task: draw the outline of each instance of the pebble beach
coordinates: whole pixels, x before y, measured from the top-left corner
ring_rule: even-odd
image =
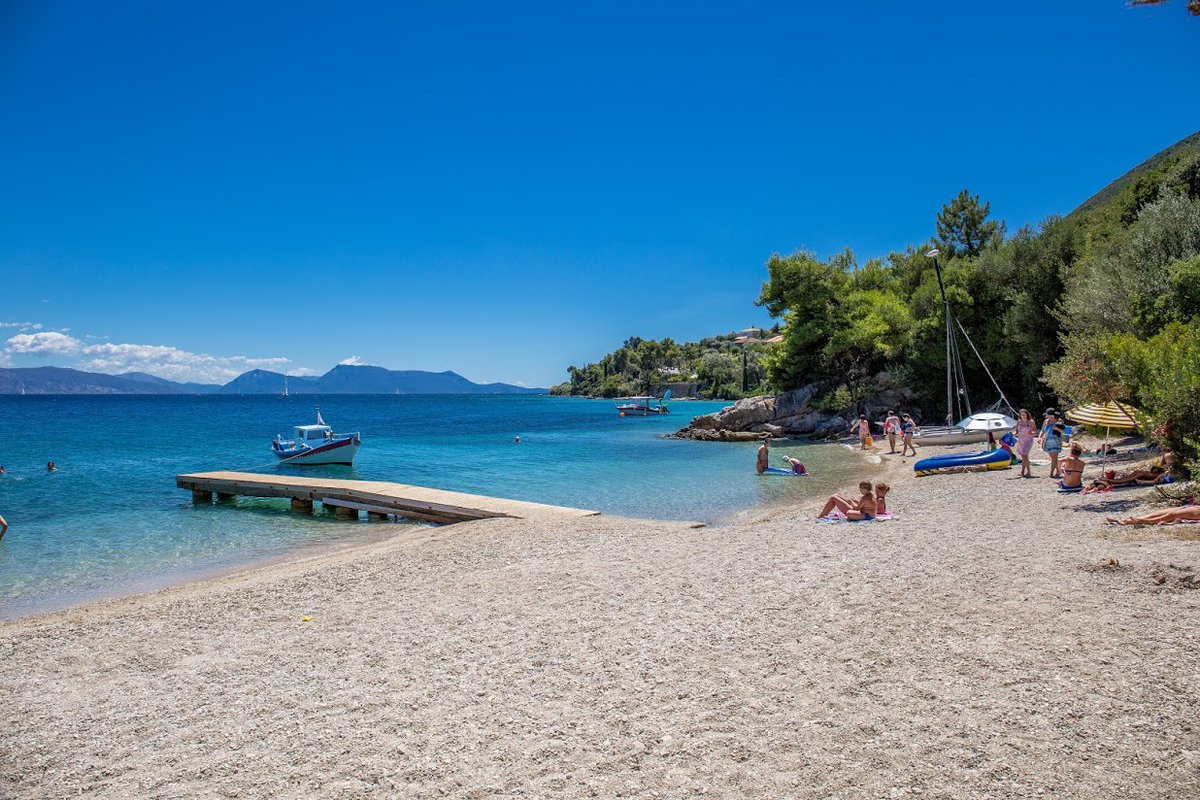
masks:
[[[709,527],[607,516],[568,521],[500,519],[405,531],[394,538],[127,598],[0,623],[0,795],[7,797],[425,797],[1152,798],[1196,796],[1200,788],[1200,526],[1112,528],[1103,519],[1149,507],[1149,488],[1095,495],[1059,495],[1048,478],[1020,479],[1015,470],[913,478],[910,458],[863,458],[864,477],[892,483],[890,522],[819,524],[813,518],[824,496],[792,508],[757,510]]]

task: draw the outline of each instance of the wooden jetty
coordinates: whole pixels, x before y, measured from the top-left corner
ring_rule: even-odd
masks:
[[[499,517],[533,519],[595,516],[600,512],[455,492],[390,482],[301,477],[224,471],[176,475],[177,487],[192,491],[193,502],[200,504],[232,499],[238,496],[290,498],[293,511],[311,513],[316,502],[333,509],[338,516],[357,519],[364,510],[372,520],[395,516],[445,523]]]

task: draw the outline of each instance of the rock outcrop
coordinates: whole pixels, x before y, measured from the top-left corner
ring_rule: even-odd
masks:
[[[882,419],[887,410],[908,411],[919,419],[920,415],[913,406],[911,393],[892,384],[890,376],[881,372],[876,378],[875,393],[852,408],[836,413],[814,409],[811,405],[814,396],[826,387],[816,383],[776,395],[745,398],[718,412],[693,418],[690,424],[670,437],[696,440],[733,442],[758,440],[765,436],[780,437],[805,436],[812,439],[826,439],[844,435],[860,412],[875,421]]]
[[[748,441],[760,439],[767,435],[778,437],[813,433],[829,415],[810,408],[809,404],[818,388],[815,383],[779,395],[750,397],[738,401],[732,406],[712,414],[695,417],[689,425],[671,436],[706,441]]]

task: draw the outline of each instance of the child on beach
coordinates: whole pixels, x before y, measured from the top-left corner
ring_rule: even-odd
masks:
[[[1017,438],[1016,453],[1020,457],[1021,465],[1020,477],[1032,477],[1029,455],[1035,439],[1036,431],[1030,412],[1023,407],[1019,412],[1018,421],[1015,430]]]
[[[840,494],[831,495],[818,517],[825,517],[836,508],[844,514],[849,520],[872,520],[877,514],[877,502],[872,490],[872,484],[868,481],[864,481],[859,484],[861,496],[857,500],[853,500]]]
[[[870,425],[865,415],[860,414],[859,419],[851,426],[851,431],[857,430],[860,441],[860,449],[866,451],[871,444]]]
[[[909,456],[909,449],[912,450],[911,456],[916,456],[917,452],[913,443],[913,433],[916,427],[911,415],[905,414],[901,423],[902,441],[902,456]]]
[[[880,482],[875,485],[876,511],[876,516],[881,516],[887,513],[886,506],[886,497],[890,490],[890,485],[884,482]]]

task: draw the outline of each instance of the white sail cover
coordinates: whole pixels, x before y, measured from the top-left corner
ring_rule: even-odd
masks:
[[[1009,431],[1014,429],[1016,425],[1016,420],[1004,414],[987,412],[972,414],[964,419],[956,426],[968,431]]]

